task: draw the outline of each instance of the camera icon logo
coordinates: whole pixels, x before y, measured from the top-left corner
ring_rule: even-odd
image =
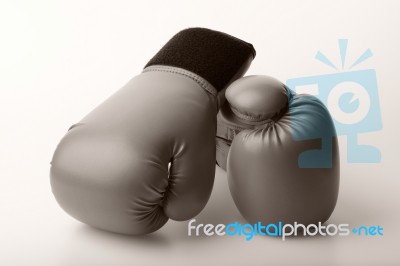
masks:
[[[371,69],[352,71],[353,67],[361,63],[373,55],[371,50],[367,49],[346,71],[330,74],[295,78],[287,80],[286,85],[297,93],[304,93],[313,95],[320,99],[328,109],[332,116],[336,129],[338,135],[345,135],[347,138],[347,161],[350,163],[378,163],[382,160],[380,151],[377,147],[369,145],[363,145],[358,143],[358,134],[378,131],[382,129],[382,122],[380,110],[378,90],[376,74],[375,70]],[[339,46],[342,64],[344,70],[347,48],[348,39],[339,39]],[[328,66],[338,70],[338,67],[333,64],[324,54],[318,51],[315,58]],[[331,143],[327,143],[328,147],[321,149],[331,153]],[[324,136],[321,133],[322,143],[326,142],[326,138],[330,138],[333,136]],[[293,139],[299,139],[296,135]]]

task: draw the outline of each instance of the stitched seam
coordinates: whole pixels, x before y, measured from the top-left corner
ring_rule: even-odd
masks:
[[[217,125],[222,125],[223,127],[223,131],[226,131],[228,129],[241,130],[239,131],[247,129],[249,128],[243,127],[232,125],[226,124],[222,122],[217,121]]]
[[[211,94],[216,97],[218,93],[215,88],[211,86],[208,82],[199,76],[189,71],[182,69],[174,67],[166,66],[149,66],[143,70],[143,73],[151,71],[169,72],[170,73],[179,74],[187,77],[191,79],[201,86],[202,88]]]
[[[272,117],[272,118],[264,118],[264,119],[241,113],[235,108],[232,105],[230,106],[233,113],[238,117],[242,119],[248,120],[256,123],[256,125],[262,124],[268,122],[275,122],[273,118],[273,117],[275,117],[281,112],[276,112]]]

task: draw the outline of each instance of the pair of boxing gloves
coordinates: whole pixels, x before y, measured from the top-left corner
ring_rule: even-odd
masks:
[[[70,128],[57,147],[52,160],[50,175],[52,191],[60,206],[73,217],[86,224],[109,231],[126,234],[146,234],[158,230],[170,219],[181,221],[193,218],[204,208],[210,196],[214,180],[216,163],[227,170],[230,190],[235,203],[245,219],[252,223],[291,222],[295,221],[308,224],[326,221],[334,209],[338,193],[339,175],[338,145],[332,120],[327,110],[319,100],[312,96],[297,95],[277,80],[264,76],[252,76],[242,78],[256,55],[252,45],[227,34],[202,28],[190,28],[178,33],[148,62],[142,73],[129,81],[125,86]]]

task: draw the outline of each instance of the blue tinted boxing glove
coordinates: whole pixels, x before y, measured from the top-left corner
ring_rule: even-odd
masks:
[[[251,223],[263,222],[264,224],[281,222],[286,223],[293,223],[314,224],[327,221],[334,209],[337,200],[339,185],[339,154],[337,138],[333,122],[327,109],[316,97],[308,95],[297,95],[276,79],[265,76],[248,76],[235,81],[226,91],[226,100],[217,117],[217,162],[227,173],[230,191],[236,205],[243,216]]]

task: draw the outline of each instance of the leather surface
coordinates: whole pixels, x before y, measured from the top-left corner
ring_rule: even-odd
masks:
[[[226,161],[231,143],[235,136],[244,129],[257,128],[258,125],[263,126],[267,121],[279,119],[283,113],[287,111],[288,105],[288,98],[287,91],[282,83],[272,77],[264,76],[247,76],[237,80],[230,85],[225,94],[227,103],[221,107],[217,117],[217,138],[216,142],[217,148],[217,163],[222,169],[226,170]]]
[[[199,213],[209,198],[213,184],[215,167],[215,143],[217,98],[206,91],[196,81],[181,74],[159,71],[150,71],[141,74],[134,78],[126,85],[69,130],[56,149],[52,162],[51,173],[52,190],[58,202],[70,215],[87,224],[110,231],[129,234],[143,234],[157,230],[170,218],[177,220],[189,219]]]
[[[266,76],[260,76],[253,78],[256,76],[248,76],[237,80],[233,83],[231,85],[225,95],[227,100],[230,104],[230,108],[238,117],[243,118],[243,122],[247,123],[254,121],[260,121],[268,119],[276,119],[281,112],[287,110],[288,98],[286,91],[283,84],[274,78]],[[266,91],[265,87],[269,87]]]
[[[332,120],[326,108],[317,98],[307,95],[297,95],[282,86],[282,90],[286,90],[289,105],[285,113],[277,120],[269,120],[256,124],[247,124],[233,113],[229,113],[224,105],[221,111],[224,115],[218,115],[219,123],[228,123],[231,130],[236,124],[237,128],[233,137],[233,141],[228,152],[227,167],[228,180],[231,193],[235,203],[242,215],[250,222],[276,223],[280,221],[286,223],[296,222],[307,224],[326,221],[333,211],[337,200],[339,185],[339,155],[337,138]],[[243,86],[242,90],[252,90],[252,86]],[[270,83],[266,82],[264,89],[269,90]],[[268,93],[260,93],[260,98],[268,96]],[[223,140],[229,145],[229,141],[224,136]],[[274,99],[265,99],[266,104]],[[252,103],[246,103],[246,109]],[[221,158],[223,154],[216,154]],[[264,77],[258,81],[263,82]]]

